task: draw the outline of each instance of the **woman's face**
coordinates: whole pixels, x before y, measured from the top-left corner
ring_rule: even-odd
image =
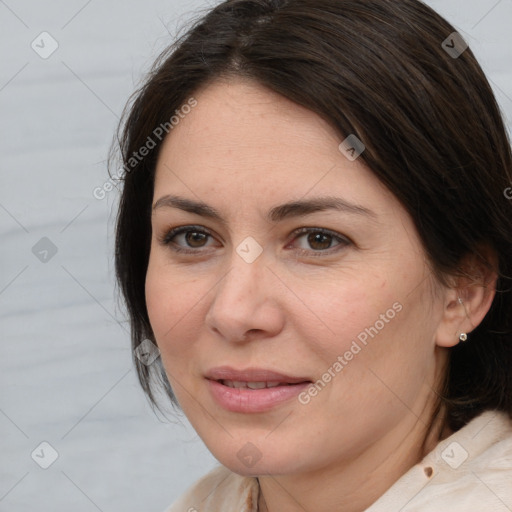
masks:
[[[151,250],[146,281],[146,298],[150,321],[168,377],[183,411],[213,454],[224,464],[240,474],[282,474],[305,473],[342,464],[357,458],[375,466],[404,450],[412,450],[429,421],[436,386],[445,356],[436,343],[436,330],[442,318],[444,289],[433,280],[411,218],[359,159],[351,160],[338,148],[343,139],[317,115],[256,84],[242,80],[218,81],[196,93],[197,104],[169,134],[159,155],[154,188]]]

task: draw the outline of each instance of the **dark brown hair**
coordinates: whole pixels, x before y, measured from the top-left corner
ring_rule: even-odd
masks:
[[[488,408],[506,411],[512,418],[512,236],[510,225],[512,202],[503,194],[512,182],[512,160],[510,142],[492,90],[470,48],[456,58],[441,45],[456,29],[419,0],[233,0],[220,3],[192,26],[187,33],[159,57],[143,86],[138,90],[127,107],[119,133],[118,142],[125,172],[117,222],[115,257],[117,280],[129,313],[133,349],[146,338],[154,341],[145,302],[145,280],[151,240],[151,208],[155,168],[161,141],[154,136],[156,127],[169,125],[169,120],[199,88],[220,77],[238,76],[251,79],[318,114],[338,130],[341,138],[354,133],[367,147],[361,158],[378,179],[391,191],[413,219],[433,271],[439,279],[459,274],[462,257],[473,254],[486,262],[482,247],[490,248],[498,257],[497,295],[483,322],[470,334],[469,340],[451,349],[446,379],[438,391],[446,410],[447,425],[454,431]],[[140,381],[152,403],[158,406],[152,382],[155,375],[171,400],[175,401],[160,360],[148,367],[134,357]],[[144,158],[132,160],[142,147],[147,146],[150,137],[155,145]]]

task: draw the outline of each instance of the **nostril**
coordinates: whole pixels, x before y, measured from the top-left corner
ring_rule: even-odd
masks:
[[[249,329],[242,337],[242,341],[248,341],[246,340],[252,336],[250,335],[256,335],[262,332],[260,329]]]

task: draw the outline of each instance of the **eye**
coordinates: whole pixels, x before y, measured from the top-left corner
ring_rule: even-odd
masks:
[[[213,238],[211,234],[202,227],[196,226],[182,226],[180,227],[174,228],[165,233],[163,237],[159,239],[161,244],[167,246],[171,246],[172,250],[179,252],[185,252],[189,253],[198,252],[197,249],[201,249],[208,246],[208,242]]]
[[[293,242],[299,241],[299,248],[305,253],[314,253],[327,252],[331,253],[340,250],[351,243],[346,237],[323,228],[302,228],[294,232],[300,236],[294,238]],[[330,251],[330,249],[335,249],[335,251]]]
[[[295,237],[290,245],[295,244],[295,248],[298,248],[300,252],[309,255],[319,256],[336,252],[351,244],[349,239],[339,234],[323,228],[301,228],[294,232]],[[201,249],[209,247],[215,239],[211,233],[203,227],[199,226],[182,226],[168,230],[159,240],[162,245],[170,247],[173,251],[181,253],[196,254],[202,253]]]

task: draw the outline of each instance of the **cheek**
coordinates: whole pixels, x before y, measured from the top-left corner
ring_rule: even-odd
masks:
[[[149,320],[158,345],[165,360],[167,354],[180,355],[184,349],[191,346],[192,337],[196,335],[202,323],[198,318],[201,313],[201,299],[205,296],[204,292],[205,288],[199,281],[180,279],[178,273],[163,265],[150,261],[146,277],[145,292]]]
[[[197,341],[200,337],[200,330],[204,324],[204,311],[202,311],[205,295],[204,288],[197,281],[180,279],[176,272],[162,266],[149,264],[145,289],[148,315],[156,343],[160,351],[162,363],[174,393],[181,407],[187,413],[189,397],[198,393],[198,381],[192,377],[197,371],[194,367],[194,361],[197,361]]]
[[[362,348],[373,335],[384,333],[400,314],[396,311],[401,308],[396,303],[397,295],[385,281],[374,281],[374,286],[369,286],[369,280],[352,279],[349,280],[338,279],[336,285],[332,282],[318,288],[319,291],[308,290],[306,296],[308,309],[296,318],[303,317],[302,324],[307,333],[307,337],[318,356],[326,363],[330,364],[340,355],[351,349],[355,340]],[[353,351],[358,351],[356,346]]]
[[[366,417],[386,417],[390,420],[413,411],[417,415],[421,415],[424,402],[418,403],[418,396],[430,396],[430,389],[434,383],[435,371],[434,346],[429,341],[429,332],[417,328],[426,312],[410,297],[405,300],[390,302],[385,301],[382,308],[374,308],[371,316],[358,317],[359,326],[351,326],[349,335],[344,339],[343,346],[338,344],[339,354],[342,358],[339,375],[335,380],[332,390],[332,399],[347,395],[349,389],[351,398],[342,405],[336,406],[333,410],[345,412],[347,407],[355,417],[363,411]]]
[[[349,385],[361,391],[364,400],[365,384],[382,390],[382,396],[387,395],[385,387],[379,380],[379,376],[394,388],[401,389],[406,397],[412,397],[430,370],[430,364],[433,359],[433,348],[429,340],[433,334],[426,305],[429,299],[424,286],[420,286],[412,293],[410,283],[416,275],[407,277],[405,273],[397,268],[377,271],[372,275],[366,271],[364,277],[337,281],[343,285],[322,287],[324,293],[308,293],[308,305],[317,315],[308,315],[311,321],[301,321],[310,347],[319,362],[315,366],[318,373],[329,380],[328,372],[337,376],[343,374],[344,378],[337,378],[332,390]],[[382,279],[381,275],[392,275],[393,279]]]

